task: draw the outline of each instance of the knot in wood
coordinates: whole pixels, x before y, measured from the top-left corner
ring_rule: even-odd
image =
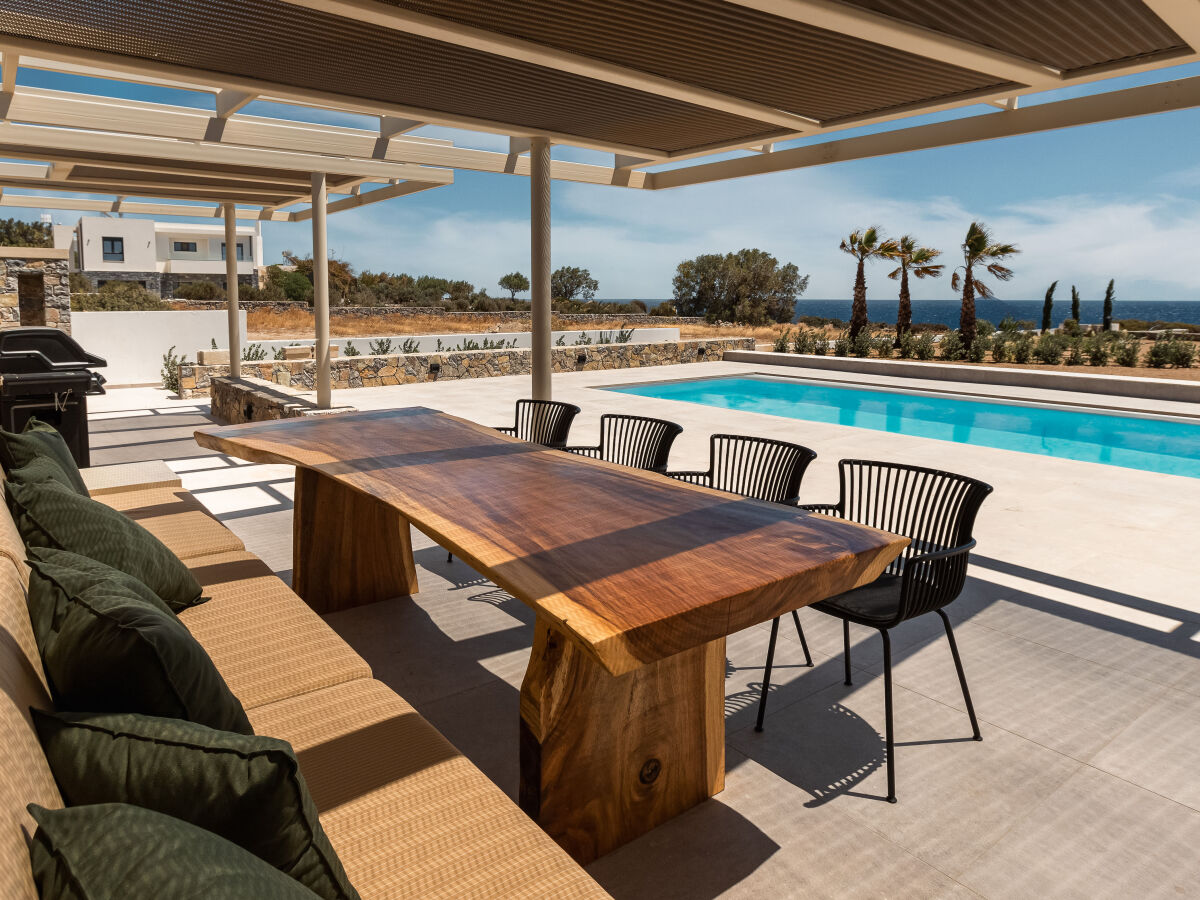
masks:
[[[649,785],[656,781],[660,774],[662,767],[660,760],[656,758],[651,758],[643,764],[639,773],[639,781],[644,785]]]

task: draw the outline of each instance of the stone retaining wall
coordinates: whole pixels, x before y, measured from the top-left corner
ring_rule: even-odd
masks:
[[[299,396],[290,389],[254,377],[242,378],[216,377],[211,379],[211,414],[224,424],[237,424],[249,422],[332,414],[353,411],[353,407],[341,406],[326,410],[319,409],[309,400]]]
[[[0,329],[16,328],[25,325],[42,325],[59,329],[69,334],[71,330],[71,315],[67,251],[48,248],[18,248],[0,247]],[[42,276],[42,289],[22,298],[19,277],[23,275]]]
[[[505,349],[426,354],[397,354],[341,358],[330,361],[333,387],[342,389],[531,373],[531,349]],[[618,344],[554,347],[551,354],[552,371],[556,373],[644,367],[720,360],[726,351],[754,349],[751,337],[638,344]],[[301,390],[315,390],[315,362],[311,360],[242,362],[243,377]],[[208,396],[214,379],[229,375],[229,367],[188,364],[179,367],[182,398]]]

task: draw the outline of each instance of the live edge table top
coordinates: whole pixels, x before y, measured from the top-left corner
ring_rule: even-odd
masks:
[[[430,409],[412,408],[253,423],[197,430],[199,445],[254,462],[302,466],[394,507],[416,527],[556,625],[615,676],[874,580],[908,543],[905,538],[844,521],[734,495],[520,441],[480,425]]]

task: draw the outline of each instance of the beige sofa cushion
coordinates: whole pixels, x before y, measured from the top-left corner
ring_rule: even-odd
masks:
[[[235,550],[244,550],[244,545],[232,532],[207,512],[201,503],[182,488],[148,488],[105,494],[95,497],[97,501],[126,514],[160,540],[181,559],[186,560],[196,557]]]
[[[229,686],[246,709],[351,680],[371,677],[369,665],[260,560],[245,551],[193,558],[185,561],[210,600],[179,614],[182,621],[202,645]]]
[[[484,775],[403,700],[381,682],[363,679],[247,711],[256,732],[292,742],[322,823],[353,884],[364,898],[591,898],[608,896],[584,871]]]
[[[8,509],[6,493],[7,481],[0,477],[0,558],[10,560],[15,567],[23,583],[28,584],[28,568],[25,564],[26,554],[24,542]]]
[[[0,558],[0,897],[36,900],[38,895],[31,874],[27,842],[35,827],[24,808],[31,802],[50,808],[60,808],[62,803],[29,715],[30,706],[50,709],[51,705],[27,610],[22,576],[9,560]],[[6,510],[0,510],[0,524],[12,522]]]
[[[93,497],[135,489],[162,488],[179,488],[182,484],[180,477],[162,460],[150,460],[84,468],[80,470],[80,475],[89,493]]]

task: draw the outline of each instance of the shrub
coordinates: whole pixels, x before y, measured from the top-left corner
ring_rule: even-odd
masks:
[[[978,334],[967,352],[967,360],[974,363],[981,363],[985,361],[988,351],[992,345],[992,340],[990,334]]]
[[[1064,335],[1048,332],[1039,337],[1033,350],[1033,354],[1037,361],[1050,365],[1057,365],[1061,363],[1066,341]]]
[[[1034,341],[1032,335],[1026,332],[1023,332],[1017,336],[1013,343],[1012,350],[1012,358],[1014,363],[1021,364],[1026,364],[1030,362],[1033,356],[1034,350]]]
[[[961,337],[958,331],[951,331],[945,335],[940,343],[940,356],[943,360],[954,361],[963,359],[965,355],[963,344]]]
[[[861,358],[865,358],[869,357],[873,347],[874,341],[869,330],[864,328],[851,342],[851,353],[856,357]]]
[[[391,352],[393,344],[391,338],[381,338],[377,340],[369,343],[369,354],[373,356],[379,356],[386,355]]]
[[[343,352],[346,357],[356,357],[361,355],[361,351],[356,348],[353,343],[348,341],[345,346]]]
[[[1082,365],[1084,360],[1083,347],[1083,339],[1078,335],[1073,337],[1068,342],[1065,362],[1068,366]]]
[[[1022,330],[1023,323],[1017,321],[1011,316],[1006,316],[1001,321],[998,327],[999,331],[1005,334],[1015,334]]]
[[[1111,343],[1104,334],[1096,334],[1087,339],[1084,343],[1084,351],[1089,365],[1098,367],[1108,365],[1111,351]]]
[[[976,321],[976,334],[979,336],[986,336],[990,337],[997,329],[991,322],[985,319],[981,319]]]
[[[872,344],[874,350],[877,356],[882,359],[888,359],[892,358],[895,347],[895,338],[890,334],[881,334],[873,339]]]
[[[243,361],[252,362],[262,361],[266,359],[267,355],[267,351],[261,344],[255,343],[251,343],[243,349],[242,358]]]
[[[575,346],[591,345],[594,341],[582,330],[574,343]],[[479,349],[469,347],[463,348],[459,349]]]
[[[507,342],[502,339],[492,340],[484,336],[482,341],[482,345],[481,349],[486,350],[510,349],[516,347],[517,339],[513,339]],[[607,343],[612,342],[602,340],[601,343]],[[621,343],[618,335],[617,343]]]
[[[75,271],[69,273],[69,291],[71,294],[82,293],[93,293],[93,287],[89,278],[81,272]]]
[[[916,338],[910,332],[906,331],[900,336],[896,350],[900,359],[910,359],[913,355],[913,346]]]
[[[182,284],[175,289],[175,297],[191,301],[207,301],[224,300],[226,296],[225,289],[213,282],[204,281]],[[239,299],[241,295],[239,291]]]
[[[179,394],[181,390],[179,374],[179,366],[188,364],[187,356],[177,357],[175,353],[175,348],[173,344],[168,351],[162,355],[162,364],[161,375],[164,388],[174,393]]]
[[[277,361],[281,361],[286,359],[285,348],[279,347],[274,350],[273,359]]]
[[[837,337],[834,342],[833,350],[835,356],[842,357],[846,357],[850,355],[851,349],[851,342],[847,332],[843,331]]]
[[[124,311],[169,310],[171,306],[155,294],[135,282],[125,281],[110,281],[101,287],[96,293],[86,294],[76,294],[71,296],[71,306],[73,310],[84,311]]]
[[[1190,368],[1193,364],[1195,357],[1195,345],[1193,342],[1179,339],[1172,339],[1169,343],[1171,364],[1178,368]]]
[[[825,336],[823,331],[815,333],[814,339],[813,354],[819,356],[824,356],[828,354],[829,348],[829,344],[828,340]]]
[[[935,357],[936,349],[936,345],[931,332],[924,332],[914,336],[912,342],[912,355],[914,359],[921,361],[931,360]]]
[[[1076,336],[1080,334],[1080,329],[1078,321],[1072,318],[1064,320],[1060,329],[1062,334],[1069,336]]]
[[[420,346],[420,341],[415,338],[406,338],[403,342],[400,349],[400,353],[405,354],[411,354],[419,352]]]
[[[783,329],[777,334],[773,344],[773,350],[776,352],[788,352],[790,345],[790,337],[791,333],[790,329]]]
[[[1004,330],[1002,322],[1000,335],[994,341],[992,347],[992,361],[996,363],[1004,363],[1012,361],[1013,354],[1015,347],[1015,332]]]
[[[1124,335],[1114,344],[1114,355],[1116,364],[1125,367],[1137,367],[1141,355],[1140,340],[1132,335]]]
[[[814,333],[804,327],[800,327],[797,331],[792,346],[793,352],[800,354],[812,354],[815,348],[816,340]]]

